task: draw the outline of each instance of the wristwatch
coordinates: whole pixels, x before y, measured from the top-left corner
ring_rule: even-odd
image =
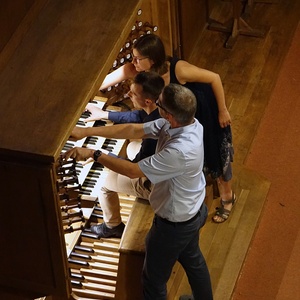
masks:
[[[100,150],[96,150],[93,155],[94,162],[95,160],[97,163],[98,158],[102,155],[102,151]]]

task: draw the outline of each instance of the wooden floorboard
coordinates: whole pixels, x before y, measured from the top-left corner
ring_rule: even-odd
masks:
[[[270,185],[270,182],[254,171],[246,168],[244,162],[251,150],[251,146],[268,103],[284,58],[287,52],[299,20],[300,12],[300,2],[296,0],[285,0],[275,4],[256,3],[248,22],[254,28],[267,28],[267,35],[263,38],[248,37],[240,35],[232,50],[223,47],[228,37],[227,33],[213,31],[205,29],[200,36],[197,45],[189,58],[184,58],[196,65],[219,73],[223,82],[227,102],[233,121],[232,127],[235,153],[234,160],[234,190],[238,199],[233,212],[229,220],[222,224],[215,224],[211,221],[214,211],[214,207],[218,205],[219,199],[214,200],[207,223],[201,233],[200,246],[207,260],[211,276],[214,296],[214,300],[230,300],[237,280],[239,276],[254,234],[259,223],[261,214]],[[213,1],[212,18],[222,22],[226,21],[231,13],[231,3],[227,1]],[[184,294],[190,294],[190,287],[185,277],[179,287],[175,299]]]

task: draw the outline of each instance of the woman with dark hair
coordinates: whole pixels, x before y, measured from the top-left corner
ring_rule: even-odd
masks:
[[[226,106],[223,86],[219,75],[208,70],[200,68],[183,60],[166,56],[164,45],[159,37],[153,34],[147,34],[142,36],[134,43],[132,51],[132,62],[124,65],[106,76],[100,90],[110,87],[126,79],[133,78],[137,73],[145,71],[153,71],[161,75],[167,86],[170,82],[180,84],[192,90],[197,99],[197,108],[196,117],[204,127],[205,170],[206,174],[210,174],[217,182],[221,199],[220,204],[216,211],[213,221],[217,223],[221,223],[227,220],[235,202],[236,198],[231,186],[232,176],[231,162],[233,161],[233,150],[231,128],[231,118]]]

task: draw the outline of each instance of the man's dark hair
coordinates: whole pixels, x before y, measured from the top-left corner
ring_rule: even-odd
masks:
[[[164,82],[163,78],[156,73],[152,72],[139,72],[134,78],[133,83],[141,85],[143,89],[143,93],[144,97],[153,101],[154,102],[156,101],[161,93],[164,86]]]

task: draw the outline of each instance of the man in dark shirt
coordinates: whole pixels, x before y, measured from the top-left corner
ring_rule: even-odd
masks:
[[[103,211],[103,215],[104,223],[97,225],[91,227],[92,232],[96,233],[99,238],[106,237],[121,237],[125,226],[121,219],[120,210],[120,205],[118,193],[122,193],[131,195],[146,199],[148,199],[151,191],[151,183],[146,177],[131,179],[126,176],[121,175],[110,170],[99,195],[99,199],[100,205]],[[150,72],[143,72],[136,75],[130,88],[128,95],[131,99],[133,105],[136,110],[123,112],[109,112],[101,110],[92,104],[88,104],[86,109],[91,112],[91,116],[85,122],[100,119],[108,119],[116,123],[144,123],[158,119],[160,116],[158,109],[155,103],[159,96],[164,86],[164,80],[157,74]],[[139,150],[131,162],[137,162],[155,153],[157,140],[149,138],[143,138]],[[79,139],[89,136],[98,136],[97,131],[100,131],[95,127],[83,128],[75,127],[72,133],[72,138]],[[103,126],[101,130],[106,129]]]

